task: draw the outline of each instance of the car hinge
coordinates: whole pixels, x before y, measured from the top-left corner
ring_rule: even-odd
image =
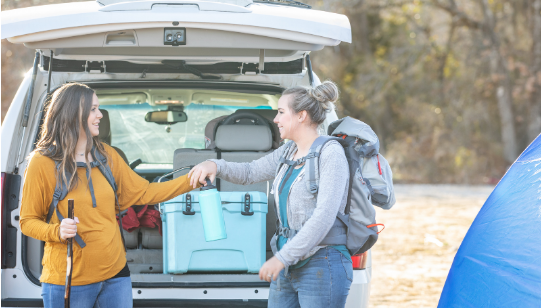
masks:
[[[37,75],[38,69],[38,64],[40,57],[40,52],[36,51],[34,60],[32,77],[30,85],[27,92],[26,99],[22,121],[22,125],[23,129],[21,141],[18,152],[16,160],[16,165],[14,169],[14,174],[18,174],[19,170],[19,166],[20,162],[19,162],[26,132],[29,118],[30,116],[30,111],[31,105],[33,98],[35,83]]]
[[[259,68],[259,74],[261,74],[264,70],[264,63],[265,53],[265,49],[260,49],[259,60],[259,65],[258,70]]]
[[[48,75],[47,91],[47,95],[50,95],[51,83],[52,74],[53,60],[53,52],[51,49],[50,54],[49,64]],[[48,96],[47,101],[50,99]]]
[[[240,68],[239,66],[240,70],[240,73],[242,76],[243,72],[244,62],[242,62]]]
[[[89,61],[87,59],[85,62],[84,68],[84,72],[87,73],[102,73],[101,70],[90,70],[88,65]],[[102,63],[103,73],[106,73],[106,66],[105,61],[101,61]]]
[[[307,71],[309,79],[310,86],[313,88],[314,86],[313,74],[312,65],[310,60],[310,56],[307,54],[305,58],[306,60],[307,67]]]

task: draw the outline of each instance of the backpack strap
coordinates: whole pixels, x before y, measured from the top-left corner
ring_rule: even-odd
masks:
[[[308,177],[307,181],[308,189],[312,194],[317,194],[319,187],[319,159],[322,150],[325,144],[330,141],[335,140],[341,143],[341,139],[336,137],[328,136],[319,136],[313,143],[310,149],[309,153],[306,157],[308,170]]]
[[[119,225],[121,238],[124,246],[126,252],[126,248],[125,239],[123,233],[122,217],[121,208],[118,200],[117,191],[118,188],[116,182],[109,164],[107,163],[107,159],[100,153],[93,148],[92,153],[96,165],[101,172],[109,183],[113,190],[115,198],[115,204],[118,208],[119,214]]]
[[[285,162],[287,161],[287,157],[289,157],[291,153],[290,152],[294,144],[294,142],[290,140],[285,145],[284,151],[281,157],[280,158],[280,162],[277,167],[275,174],[277,177],[280,171],[280,170]]]
[[[328,245],[345,245],[347,241],[347,229],[349,225],[349,215],[343,215],[338,213],[336,220],[327,234],[317,246]],[[282,226],[277,223],[276,236],[281,236],[290,239],[297,235],[300,230],[296,230]],[[273,248],[273,252],[276,249],[278,248]],[[273,243],[276,245],[276,242]]]
[[[347,241],[347,232],[349,225],[349,215],[344,215],[340,213],[337,213],[337,218],[329,231],[325,237],[318,245],[346,245]]]
[[[67,185],[63,183],[63,177],[61,180],[57,182],[53,196],[53,199],[50,205],[47,217],[46,222],[49,223],[51,219],[54,212],[56,212],[58,218],[60,222],[64,219],[57,206],[59,201],[64,199],[68,193],[68,189]],[[75,238],[76,241],[82,249],[87,245],[82,239],[78,233],[76,233]],[[59,162],[55,161],[56,168],[59,168]],[[67,178],[71,178],[71,173],[66,173]]]
[[[277,179],[284,164],[292,163],[287,158],[291,156],[291,152],[294,144],[295,143],[291,140],[284,145],[284,150],[282,155],[280,158],[279,163],[276,169],[275,176],[275,181],[273,184],[273,189],[272,193],[279,197],[279,193],[277,193],[277,188],[275,187],[276,183],[276,179]],[[277,202],[273,202],[275,203],[273,207],[276,218],[276,230],[275,234],[271,240],[270,245],[272,251],[274,255],[278,252],[277,243],[278,237],[280,233],[289,232],[284,229],[290,230],[282,226],[277,208]],[[283,186],[280,182],[279,186]]]
[[[292,174],[295,167],[304,163],[306,159],[306,157],[301,158],[295,161],[287,160],[282,157],[280,161],[282,165],[285,164],[289,165],[288,171],[287,172],[283,178],[280,185],[279,184],[278,193],[279,196],[282,193],[283,187],[285,184],[289,179]]]
[[[316,166],[319,166],[319,159],[322,149],[328,141],[335,140],[342,144],[341,139],[329,136],[319,136],[312,145],[308,154],[299,160],[293,161],[286,158],[290,156],[290,150],[292,143],[288,145],[283,155],[280,159],[280,163],[277,169],[276,175],[278,175],[279,171],[284,164],[291,166],[289,172],[284,177],[278,191],[279,195],[282,191],[283,185],[291,175],[293,169],[296,166],[306,162],[308,169],[308,178],[308,182],[309,191],[314,194],[318,192],[319,178],[319,172],[316,172]],[[349,224],[349,215],[343,215],[338,212],[337,218],[326,236],[318,245],[345,245],[347,240],[347,228]],[[300,231],[289,228],[283,226],[280,222],[277,213],[276,233],[271,242],[271,248],[275,254],[277,250],[277,245],[278,235],[290,239],[294,237]]]
[[[117,187],[116,182],[106,158],[94,148],[93,147],[92,153],[94,160],[95,161],[90,164],[94,164],[102,173],[115,192],[115,196],[116,198]]]
[[[93,205],[93,208],[97,206],[91,177],[88,177],[91,168],[97,167],[104,176],[113,189],[115,197],[115,204],[118,208],[120,217],[119,221],[119,225],[121,237],[125,249],[126,251],[125,241],[123,233],[121,210],[117,194],[117,186],[111,168],[107,162],[107,158],[98,152],[94,146],[91,151],[94,161],[90,163],[90,169],[88,169],[86,164],[81,162],[77,162],[77,168],[81,167],[86,169],[86,174],[89,179],[88,183]],[[49,223],[55,210],[59,221],[62,221],[64,218],[58,210],[58,203],[66,197],[69,191],[67,185],[64,183],[62,177],[57,183],[51,204],[47,216],[47,223]],[[83,248],[87,245],[77,233],[75,239],[81,248]],[[57,170],[59,167],[59,162],[55,162]],[[69,173],[65,176],[72,177]]]

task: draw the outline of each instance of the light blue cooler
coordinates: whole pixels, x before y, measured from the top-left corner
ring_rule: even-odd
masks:
[[[220,192],[224,219],[226,228],[227,238],[222,240],[207,242],[205,238],[199,203],[199,191],[193,191],[182,195],[162,204],[163,242],[163,264],[164,274],[182,274],[188,272],[240,272],[257,273],[265,261],[266,217],[268,210],[267,197],[265,193],[256,191],[248,192]]]

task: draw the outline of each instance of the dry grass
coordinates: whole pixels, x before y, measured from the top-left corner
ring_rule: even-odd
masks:
[[[456,252],[469,227],[493,188],[486,186],[416,185],[396,185],[397,204],[389,211],[377,210],[377,222],[386,224],[386,228],[381,234],[378,242],[372,250],[373,274],[370,301],[370,308],[407,308],[436,307],[446,278]]]

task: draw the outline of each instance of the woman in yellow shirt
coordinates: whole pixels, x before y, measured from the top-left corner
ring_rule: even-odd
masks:
[[[84,243],[82,247],[74,241],[71,301],[72,307],[111,307],[120,308],[133,306],[130,274],[127,264],[126,255],[116,217],[118,210],[113,189],[94,161],[97,155],[105,157],[117,184],[116,196],[121,211],[133,205],[153,204],[165,201],[191,190],[187,176],[163,183],[151,183],[136,174],[123,160],[115,149],[99,141],[99,122],[102,117],[97,96],[88,86],[81,84],[66,84],[56,91],[47,110],[39,141],[35,150],[30,156],[30,161],[25,173],[20,219],[21,231],[26,235],[45,242],[42,273],[41,278],[44,307],[63,307],[66,271],[66,249],[65,240],[78,235]],[[65,198],[58,202],[58,211],[66,217],[68,199],[75,199],[75,219],[59,219],[55,213],[48,224],[46,220],[58,180],[70,190]]]

